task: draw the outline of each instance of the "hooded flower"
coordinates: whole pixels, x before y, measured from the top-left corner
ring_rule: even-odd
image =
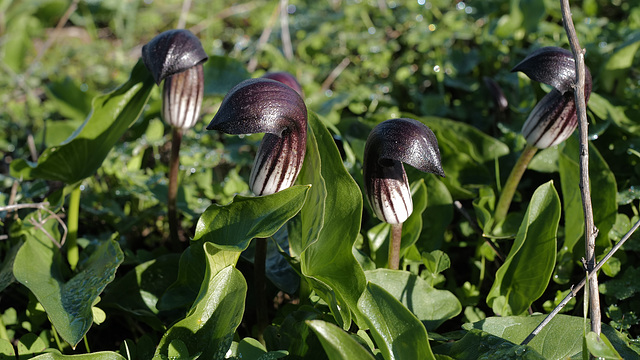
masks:
[[[425,125],[415,120],[406,118],[386,120],[379,124],[371,131],[365,146],[363,174],[364,178],[366,195],[377,217],[386,222],[392,224],[402,223],[411,215],[413,208],[410,190],[406,174],[402,163],[406,163],[421,171],[433,173],[444,177],[437,140],[432,131]]]
[[[296,180],[304,159],[306,148],[307,112],[303,99],[294,89],[280,82],[269,79],[260,78],[246,80],[237,85],[225,96],[218,112],[207,127],[208,130],[217,130],[229,134],[243,134],[266,133],[258,150],[250,177],[250,188],[258,196],[271,194],[290,187]]]
[[[538,148],[546,148],[557,145],[567,139],[577,127],[577,118],[574,92],[572,88],[576,78],[575,69],[575,61],[571,52],[558,47],[544,47],[533,52],[511,70],[513,71],[521,71],[534,80],[550,85],[554,88],[538,102],[523,125],[522,133],[529,144]],[[585,101],[588,101],[592,86],[592,79],[588,68],[585,68],[586,72],[585,87]]]
[[[202,65],[208,58],[198,38],[187,30],[179,29],[164,32],[158,35],[142,48],[142,56],[144,64],[152,74],[158,85],[164,80],[162,114],[165,121],[176,128],[185,129],[194,126],[199,116],[204,90],[204,77]]]

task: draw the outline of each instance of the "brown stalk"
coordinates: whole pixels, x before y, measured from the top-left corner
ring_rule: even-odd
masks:
[[[564,27],[575,59],[577,77],[575,87],[575,98],[580,144],[579,162],[580,166],[580,186],[585,224],[585,248],[586,270],[589,274],[589,285],[591,330],[600,336],[601,330],[601,315],[597,274],[594,270],[596,265],[595,252],[595,242],[598,231],[595,227],[590,192],[588,164],[589,159],[588,146],[588,125],[586,113],[586,106],[584,92],[586,74],[585,70],[584,55],[585,51],[580,47],[570,11],[569,0],[561,0],[561,4]]]

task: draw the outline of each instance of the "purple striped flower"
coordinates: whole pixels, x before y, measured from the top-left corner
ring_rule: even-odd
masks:
[[[194,126],[199,116],[204,90],[204,77],[202,65],[208,58],[198,38],[187,30],[179,29],[164,32],[158,35],[142,48],[142,60],[153,76],[158,86],[164,79],[162,116],[168,124],[180,129],[186,129]]]
[[[380,219],[391,224],[401,224],[411,215],[413,208],[410,190],[406,174],[402,163],[406,163],[421,171],[433,173],[444,177],[437,140],[434,134],[427,126],[416,120],[405,118],[386,120],[378,125],[371,131],[365,146],[363,173],[365,185],[365,192],[376,215]]]
[[[557,47],[545,47],[535,51],[514,67],[512,71],[521,71],[533,80],[544,83],[554,88],[539,101],[529,115],[522,128],[522,134],[530,145],[543,149],[559,144],[568,138],[577,127],[577,118],[574,92],[573,87],[576,78],[575,67],[575,61],[571,52]],[[585,101],[589,100],[592,87],[592,79],[588,67],[586,71],[585,88]]]
[[[217,130],[229,134],[243,134],[266,133],[258,150],[250,177],[249,187],[258,196],[271,194],[290,187],[296,180],[304,159],[306,148],[307,110],[304,101],[296,91],[287,85],[271,79],[260,78],[246,80],[237,85],[225,96],[218,112],[207,127],[208,130]]]

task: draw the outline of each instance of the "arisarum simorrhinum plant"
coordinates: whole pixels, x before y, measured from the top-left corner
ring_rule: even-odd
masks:
[[[224,98],[219,110],[207,128],[209,130],[216,130],[229,134],[244,134],[265,133],[256,155],[249,181],[250,189],[259,196],[272,194],[290,187],[295,182],[304,160],[306,149],[307,127],[307,108],[299,92],[283,82],[264,78],[246,80],[235,86]],[[256,239],[254,263],[256,294],[256,305],[258,321],[257,337],[261,339],[268,322],[265,288],[265,267],[267,248],[266,238]]]
[[[413,206],[410,188],[403,163],[407,163],[420,171],[433,173],[445,177],[441,164],[441,159],[436,136],[427,126],[416,120],[407,118],[385,120],[373,129],[368,137],[365,147],[363,171],[365,193],[376,216],[381,220],[392,225],[391,242],[389,248],[389,268],[398,269],[399,265],[402,225],[413,212]]]
[[[500,226],[505,219],[516,188],[528,164],[538,149],[543,149],[560,144],[570,136],[576,128],[578,123],[575,101],[574,86],[576,78],[575,65],[575,59],[570,51],[556,47],[544,47],[533,52],[514,67],[511,71],[521,71],[533,80],[552,86],[552,90],[538,102],[529,115],[523,126],[521,133],[525,137],[527,144],[516,164],[513,168],[502,190],[493,219],[493,226]],[[585,87],[585,101],[589,100],[592,87],[592,79],[588,68],[585,68],[586,72]]]
[[[153,76],[158,86],[164,79],[162,113],[162,117],[172,128],[172,143],[169,176],[168,205],[168,214],[171,238],[175,241],[179,238],[178,231],[179,225],[176,202],[178,185],[177,181],[179,165],[179,152],[183,131],[194,126],[199,117],[204,91],[204,83],[203,64],[208,58],[198,38],[187,30],[179,29],[166,31],[158,35],[142,48],[142,60]]]

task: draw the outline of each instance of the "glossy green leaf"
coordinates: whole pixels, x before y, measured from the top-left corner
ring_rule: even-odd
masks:
[[[79,272],[67,281],[63,275],[63,266],[59,250],[53,243],[49,235],[55,239],[60,237],[57,229],[58,223],[55,219],[50,219],[43,225],[44,231],[39,231],[35,229],[28,235],[25,243],[19,250],[14,263],[14,274],[17,280],[28,288],[36,297],[46,311],[49,318],[62,338],[75,348],[91,326],[93,321],[92,307],[105,287],[114,279],[116,270],[125,257],[117,244],[114,240],[106,241],[99,245],[86,261],[79,266]]]
[[[368,283],[366,288],[358,302],[358,307],[364,316],[373,337],[383,356],[386,360],[397,359],[436,359],[430,348],[426,329],[418,319],[392,295],[376,284]]]
[[[602,78],[602,84],[607,92],[611,92],[614,88],[617,82],[623,81],[633,64],[636,53],[640,47],[640,32],[636,31],[629,36],[627,41],[620,46],[609,58],[606,62],[602,71],[608,75]]]
[[[586,341],[587,347],[591,355],[592,355],[599,359],[623,359],[613,346],[606,336],[607,335],[602,334],[601,333],[599,337],[595,332],[589,332],[586,336]]]
[[[319,320],[311,320],[307,322],[319,338],[322,345],[330,360],[341,360],[345,359],[362,360],[373,360],[374,358],[367,350],[342,329],[332,324]]]
[[[175,324],[165,333],[156,350],[154,359],[168,359],[169,345],[175,340],[179,340],[185,343],[190,356],[198,355],[204,359],[223,359],[232,342],[233,336],[242,319],[244,308],[247,286],[243,276],[235,267],[229,266],[219,271],[214,257],[217,252],[213,244],[206,243],[204,247],[207,263],[206,273],[199,293],[194,304],[186,317]]]
[[[417,276],[405,271],[382,269],[365,272],[368,281],[381,287],[399,301],[421,321],[429,331],[434,330],[444,322],[458,315],[462,311],[462,306],[456,297],[450,292],[446,290],[439,290],[432,287],[424,280]]]
[[[35,334],[31,333],[22,336],[18,342],[17,345],[18,358],[21,360],[30,358],[41,353],[45,351],[46,347],[44,341]]]
[[[189,248],[185,250],[181,256],[177,279],[162,297],[158,304],[158,308],[166,310],[189,305],[194,299],[199,290],[205,271],[205,262],[202,249],[205,243],[214,243],[216,251],[215,262],[219,266],[218,270],[230,265],[235,265],[241,252],[247,248],[251,239],[268,237],[273,235],[292,217],[300,211],[310,190],[310,186],[293,186],[274,194],[258,197],[246,197],[237,195],[231,203],[224,205],[213,204],[202,214],[197,223],[195,236]]]
[[[44,354],[31,358],[33,360],[128,360],[121,355],[117,353],[108,351],[89,353],[85,354],[71,355],[63,355],[58,351],[53,349],[49,349],[48,353]]]
[[[542,295],[550,280],[555,263],[556,255],[557,231],[560,218],[560,202],[552,182],[547,182],[539,187],[534,193],[512,247],[503,265],[498,269],[495,280],[486,300],[488,305],[492,307],[494,312],[501,315],[521,314],[526,311],[531,304]]]
[[[198,241],[191,244],[182,254],[179,262],[177,279],[162,296],[157,303],[158,310],[168,310],[183,307],[189,307],[196,297],[200,289],[206,270],[206,261],[203,246],[208,243]],[[235,250],[225,251],[214,246],[209,248],[209,260],[211,264],[215,264],[216,268],[211,271],[219,271],[225,268],[236,264],[240,256],[240,252]]]
[[[559,314],[552,319],[528,345],[547,359],[563,359],[571,357],[575,357],[581,353],[584,334],[584,318]],[[462,327],[466,329],[479,329],[517,344],[521,343],[540,323],[546,315],[535,315],[533,316],[521,316],[493,317],[471,324],[466,324]],[[602,332],[611,342],[616,350],[626,359],[632,359],[640,357],[640,355],[629,347],[629,340],[610,326],[602,324]]]
[[[243,197],[239,195],[234,198],[233,202],[223,206],[216,204],[211,205],[201,216],[197,224],[196,231],[193,241],[213,242],[221,249],[242,251],[247,248],[251,239],[256,238],[265,238],[271,236],[289,220],[298,213],[304,204],[310,186],[297,185],[268,196]]]
[[[132,70],[130,79],[118,89],[108,94],[96,97],[93,102],[92,112],[83,125],[62,144],[47,148],[39,158],[37,163],[32,163],[22,159],[16,159],[11,164],[11,176],[27,179],[37,178],[62,181],[67,184],[72,184],[94,174],[116,142],[118,142],[127,129],[138,119],[147,101],[154,84],[152,77],[140,60]]]
[[[16,359],[16,355],[15,350],[12,344],[9,340],[0,338],[0,360],[14,360]]]
[[[237,343],[233,342],[231,349],[230,359],[245,360],[270,360],[282,358],[288,355],[288,352],[283,350],[273,351],[267,351],[263,345],[258,340],[248,337],[246,337]]]
[[[301,253],[301,270],[315,291],[320,294],[331,307],[333,314],[340,326],[349,328],[351,324],[351,312],[355,314],[358,320],[357,302],[365,286],[365,277],[363,269],[352,254],[352,247],[359,233],[362,210],[362,196],[356,183],[346,170],[332,136],[314,113],[309,113],[308,123],[309,127],[305,162],[301,171],[300,177],[303,182],[307,179],[314,179],[309,197],[312,201],[306,203],[290,229],[290,242],[299,241],[297,249],[307,248]],[[321,229],[307,227],[316,222],[306,217],[317,215],[316,206],[321,206],[325,212]],[[315,191],[326,192],[325,196],[312,193]],[[320,164],[319,168],[308,164]],[[320,178],[324,179],[324,183],[316,181]],[[323,201],[319,204],[314,202]]]
[[[474,329],[470,329],[460,340],[443,344],[434,348],[435,353],[449,356],[454,359],[459,360],[501,359],[502,360],[538,360],[551,359],[542,356],[529,346],[522,346],[486,332]]]

